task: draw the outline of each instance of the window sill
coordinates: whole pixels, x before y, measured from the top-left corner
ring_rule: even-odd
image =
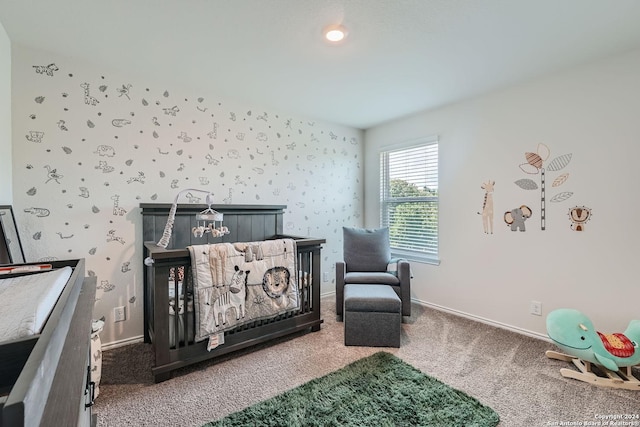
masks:
[[[420,264],[436,265],[436,266],[440,265],[441,260],[434,258],[428,258],[410,255],[405,253],[401,253],[391,252],[392,258],[398,258],[405,259],[411,262],[422,263]]]

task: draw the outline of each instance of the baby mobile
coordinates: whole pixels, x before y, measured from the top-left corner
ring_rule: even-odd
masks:
[[[520,169],[527,174],[534,175],[540,175],[540,187],[533,179],[527,178],[520,179],[514,182],[519,187],[525,190],[535,190],[540,188],[541,192],[541,206],[540,210],[541,226],[541,231],[546,229],[546,171],[558,172],[568,165],[572,157],[571,153],[561,155],[552,159],[545,167],[545,163],[550,156],[550,150],[545,144],[539,143],[536,152],[525,152],[526,163],[520,164]],[[564,201],[570,198],[574,192],[567,191],[556,193],[549,201],[556,203]],[[550,187],[555,188],[559,187],[565,183],[569,177],[569,173],[563,173],[555,178]]]

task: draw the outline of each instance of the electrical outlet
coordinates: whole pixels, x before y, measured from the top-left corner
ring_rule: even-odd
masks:
[[[115,307],[114,310],[114,322],[118,322],[127,320],[126,319],[126,313],[124,305],[119,307]]]
[[[538,301],[531,301],[530,306],[530,313],[534,315],[541,316],[542,314],[542,303]]]
[[[323,282],[328,282],[329,280],[329,273],[327,272],[323,272]]]

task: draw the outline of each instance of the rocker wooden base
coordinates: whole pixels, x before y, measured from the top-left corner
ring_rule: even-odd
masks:
[[[640,381],[633,375],[631,366],[619,368],[619,371],[615,372],[605,368],[603,366],[597,365],[598,370],[602,372],[605,376],[601,376],[592,371],[592,363],[574,357],[569,355],[550,350],[544,354],[549,358],[573,363],[580,371],[564,368],[560,369],[560,372],[563,377],[570,378],[582,381],[598,386],[640,391]]]

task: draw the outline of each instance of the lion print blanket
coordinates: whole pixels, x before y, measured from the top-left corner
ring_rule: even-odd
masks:
[[[194,282],[194,294],[196,329],[196,341],[201,341],[214,334],[254,321],[273,317],[299,308],[298,285],[296,279],[296,245],[293,239],[279,239],[276,240],[242,243],[225,243],[189,246]]]

